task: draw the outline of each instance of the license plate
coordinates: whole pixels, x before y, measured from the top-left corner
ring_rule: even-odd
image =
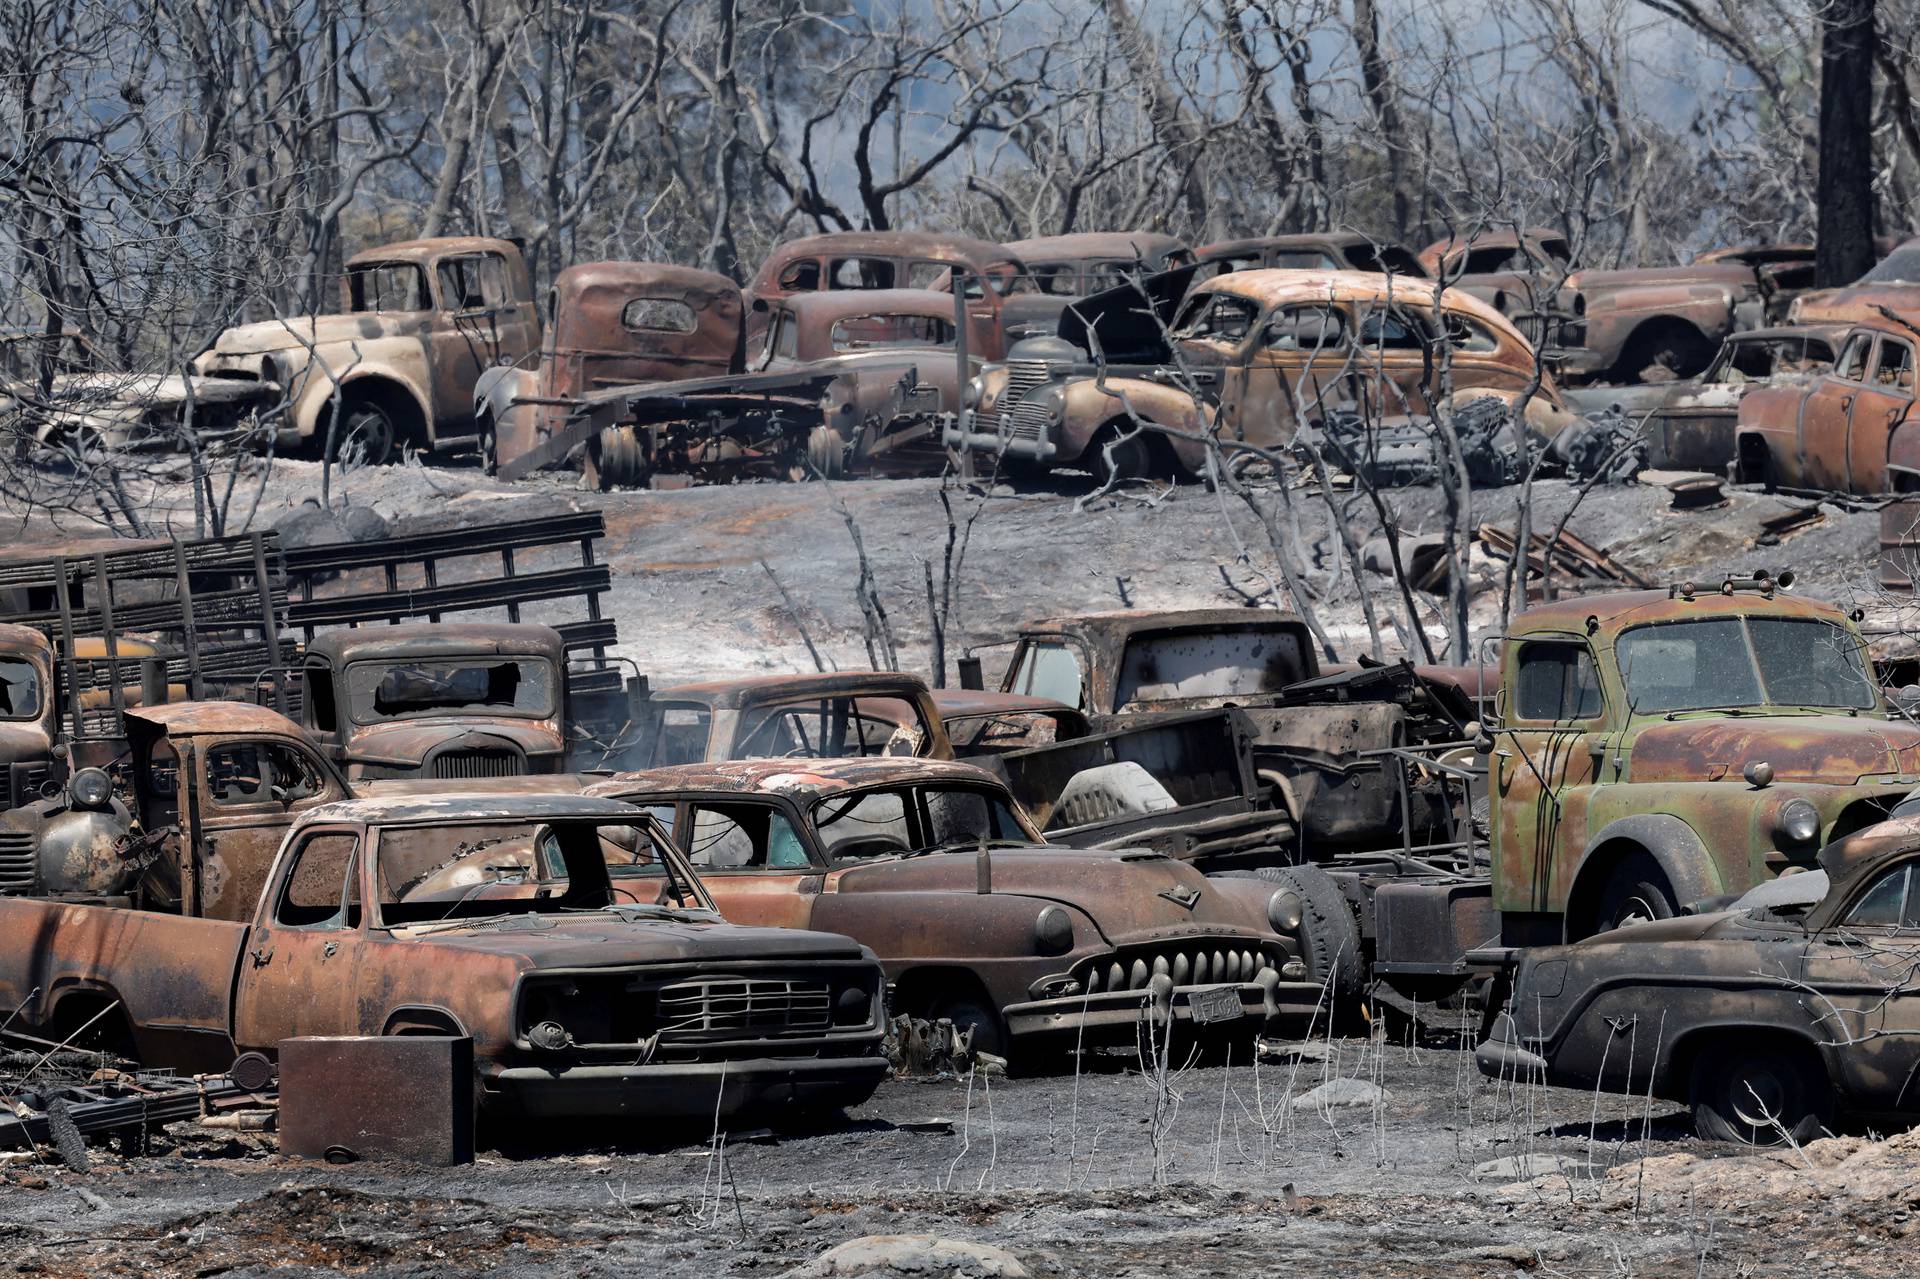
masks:
[[[1235,987],[1214,987],[1193,992],[1188,999],[1192,1020],[1197,1024],[1213,1024],[1235,1020],[1243,1016],[1243,1008],[1240,992]]]

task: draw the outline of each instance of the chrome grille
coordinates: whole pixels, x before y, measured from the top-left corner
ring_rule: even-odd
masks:
[[[687,981],[661,987],[657,993],[657,1021],[663,1039],[723,1039],[744,1036],[823,1032],[830,1029],[832,1006],[830,987],[824,980],[804,980],[725,977]]]
[[[1248,983],[1254,981],[1261,970],[1278,966],[1277,961],[1258,946],[1242,939],[1210,941],[1196,941],[1132,949],[1096,958],[1087,964],[1079,976],[1090,993],[1146,989],[1154,975],[1163,973],[1171,977],[1175,986]]]
[[[11,894],[30,893],[35,883],[35,843],[33,835],[27,832],[0,832],[0,893]]]
[[[1043,360],[1017,360],[1007,362],[1007,381],[998,401],[1002,405],[1018,403],[1034,390],[1046,384],[1052,378],[1048,363]]]
[[[497,749],[471,749],[444,752],[435,758],[433,765],[433,777],[441,779],[462,779],[518,776],[525,773],[524,758],[516,752]]]

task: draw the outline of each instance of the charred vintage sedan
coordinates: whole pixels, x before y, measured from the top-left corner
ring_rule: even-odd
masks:
[[[1244,1040],[1275,1023],[1308,1024],[1322,991],[1301,955],[1302,901],[1261,879],[1210,880],[1188,865],[1146,850],[1086,850],[1046,845],[998,778],[970,765],[941,760],[739,761],[620,775],[590,789],[647,808],[696,867],[723,915],[734,921],[846,933],[878,954],[894,987],[894,1010],[972,1026],[977,1046],[994,1053],[1132,1043],[1144,1018]]]
[[[1827,846],[1819,856],[1820,870],[1764,885],[1726,910],[1626,927],[1570,946],[1540,948],[1502,956],[1512,967],[1510,998],[1477,1056],[1483,1073],[1583,1088],[1659,1096],[1690,1104],[1703,1137],[1765,1145],[1806,1140],[1841,1114],[1892,1117],[1909,1124],[1920,1114],[1920,816],[1900,816]]]
[[[1759,389],[1740,402],[1735,431],[1737,480],[1789,488],[1839,491],[1865,495],[1920,491],[1920,428],[1912,420],[1915,391],[1915,333],[1899,324],[1889,321],[1854,326],[1840,343],[1832,369],[1817,378]]]

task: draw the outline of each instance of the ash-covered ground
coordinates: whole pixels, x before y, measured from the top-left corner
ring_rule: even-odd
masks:
[[[1703,1146],[1670,1104],[1486,1081],[1463,1051],[1337,1040],[1263,1062],[1176,1071],[1164,1089],[1128,1063],[1038,1077],[893,1081],[844,1121],[811,1133],[734,1134],[719,1148],[704,1131],[644,1144],[608,1144],[607,1134],[549,1133],[546,1149],[486,1154],[476,1166],[448,1170],[298,1163],[248,1151],[253,1140],[176,1126],[150,1157],[102,1160],[85,1175],[33,1164],[0,1173],[0,1267],[45,1276],[379,1275],[778,1276],[800,1269],[832,1247],[863,1236],[912,1234],[999,1248],[1029,1276],[1357,1276],[1911,1274],[1912,1197],[1920,1190],[1920,1157],[1910,1145],[1843,1138],[1771,1157]],[[1316,1088],[1347,1104],[1315,1105]]]
[[[1278,576],[1268,531],[1241,500],[1199,485],[1139,485],[1098,497],[1068,474],[1047,487],[964,488],[935,479],[740,484],[669,491],[581,492],[570,475],[546,474],[516,485],[489,480],[471,466],[410,464],[334,476],[332,501],[373,511],[396,533],[476,526],[588,508],[604,511],[621,651],[659,684],[694,678],[813,669],[803,629],[829,665],[847,669],[886,661],[884,651],[869,655],[852,529],[856,530],[903,669],[927,671],[931,636],[928,576],[944,595],[953,536],[947,653],[1004,638],[1031,616],[1101,609],[1273,604]],[[1548,479],[1532,488],[1532,527],[1549,533],[1573,504],[1566,529],[1661,587],[1683,578],[1714,585],[1727,573],[1794,568],[1799,592],[1871,605],[1880,516],[1827,502],[1802,529],[1776,539],[1766,522],[1815,504],[1812,500],[1737,490],[1716,510],[1676,511],[1666,489],[1637,483],[1580,488]],[[1381,537],[1381,520],[1363,495],[1296,490],[1282,497],[1271,487],[1256,491],[1304,571],[1312,605],[1344,659],[1369,648],[1369,635],[1336,530],[1335,511],[1350,522],[1356,544]],[[255,526],[281,525],[319,494],[318,463],[279,460],[261,486],[252,473],[235,484],[233,530],[258,496]],[[1385,494],[1403,543],[1445,528],[1444,502],[1433,488],[1407,488]],[[1474,550],[1473,633],[1500,629],[1505,561]],[[1382,626],[1382,651],[1389,657],[1414,649],[1391,577],[1362,573]],[[194,505],[187,485],[163,483],[140,495],[152,525],[191,535]],[[1478,490],[1464,524],[1513,528],[1520,488]],[[68,516],[57,529],[43,511],[16,525],[20,541],[98,534],[97,526]],[[1416,605],[1436,644],[1445,643],[1444,597],[1416,592]],[[576,605],[528,610],[527,621],[578,617]],[[983,652],[990,677],[1003,649]]]

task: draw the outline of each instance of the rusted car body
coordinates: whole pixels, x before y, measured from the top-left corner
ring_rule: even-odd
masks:
[[[921,289],[951,292],[952,276],[957,270],[967,281],[962,290],[966,314],[993,336],[992,344],[973,353],[986,360],[1002,357],[1001,318],[1006,298],[1026,271],[1017,257],[1004,246],[968,237],[899,231],[849,231],[806,237],[778,245],[759,269],[746,289],[754,305],[747,324],[750,349],[771,317],[764,305],[795,294],[819,291]]]
[[[1512,957],[1511,997],[1476,1056],[1489,1075],[1670,1099],[1691,1105],[1701,1137],[1765,1145],[1807,1141],[1842,1114],[1911,1123],[1920,1106],[1920,998],[1915,981],[1920,939],[1920,818],[1900,816],[1823,848],[1818,859],[1821,871],[1774,885],[1724,911],[1646,923],[1569,946],[1531,949]]]
[[[1793,299],[1813,283],[1813,248],[1808,245],[1758,245],[1723,249],[1702,254],[1690,265],[1612,270],[1584,269],[1572,272],[1552,301],[1551,314],[1538,316],[1538,330],[1547,337],[1543,354],[1568,381],[1598,379],[1624,383],[1693,378],[1706,369],[1723,340],[1737,331],[1783,322]],[[1515,318],[1524,332],[1534,318],[1522,315]]]
[[[1438,279],[1489,304],[1510,317],[1546,314],[1558,297],[1568,275],[1573,271],[1571,247],[1565,235],[1549,228],[1528,228],[1518,231],[1497,228],[1443,238],[1421,250],[1418,257],[1429,278]],[[1540,339],[1552,336],[1535,330],[1531,336]]]
[[[1194,253],[1181,239],[1154,231],[1072,233],[1008,242],[1004,247],[1021,261],[1025,270],[1003,306],[1003,323],[1009,341],[1054,332],[1060,315],[1071,301],[1120,286],[1131,279],[1193,263]]]
[[[340,314],[275,319],[228,329],[192,363],[193,374],[274,386],[285,409],[278,421],[277,447],[288,450],[324,442],[338,402],[337,455],[355,449],[371,464],[386,462],[404,445],[432,451],[472,445],[476,441],[474,388],[483,369],[519,361],[540,347],[541,323],[524,257],[510,241],[480,237],[445,237],[392,244],[355,254],[346,261]]]
[[[282,1040],[298,1036],[430,1033],[471,1037],[480,1105],[510,1116],[700,1116],[776,1107],[835,1107],[865,1100],[888,1069],[880,1057],[882,976],[872,958],[846,938],[726,925],[690,867],[639,812],[613,801],[567,795],[458,794],[322,803],[302,813],[282,845],[250,849],[227,892],[233,908],[213,917],[184,906],[176,914],[15,898],[0,900],[0,993],[26,1024],[58,1034],[102,1013],[117,1047],[140,1061],[188,1070],[222,1069],[240,1050],[273,1054]],[[657,867],[657,889],[643,904],[611,872],[609,861]],[[443,873],[478,847],[498,860],[468,885]],[[560,886],[536,889],[515,854],[542,862]],[[527,887],[521,895],[474,891],[514,881]]]
[[[1810,867],[1821,845],[1877,822],[1920,780],[1920,726],[1887,713],[1864,659],[1865,642],[1847,616],[1829,604],[1791,596],[1769,578],[1579,598],[1536,606],[1515,618],[1504,641],[1499,727],[1488,739],[1495,899],[1511,943],[1585,937],[1630,920],[1665,917],[1689,903],[1745,890],[1786,871]]]
[[[835,758],[886,755],[952,760],[955,756],[930,690],[920,677],[893,672],[845,671],[819,674],[776,675],[686,684],[657,690],[648,701],[639,756],[649,767],[771,757]]]
[[[1912,238],[1892,247],[1878,263],[1853,284],[1840,288],[1805,292],[1795,299],[1789,311],[1789,322],[1805,324],[1853,324],[1885,321],[1888,310],[1907,320],[1920,321],[1920,238]]]
[[[1330,232],[1257,237],[1217,242],[1198,247],[1193,254],[1201,264],[1201,278],[1237,271],[1274,268],[1321,271],[1353,271],[1389,273],[1411,279],[1428,278],[1428,271],[1419,258],[1405,247],[1354,232]]]
[[[659,263],[608,261],[573,265],[557,275],[546,299],[550,329],[535,361],[531,353],[516,363],[484,370],[473,389],[482,456],[494,463],[520,457],[559,431],[585,394],[614,387],[737,373],[745,369],[744,300],[732,280],[710,272]]]
[[[590,788],[648,808],[689,855],[725,917],[741,922],[842,932],[869,946],[887,968],[895,1011],[951,1019],[974,1028],[977,1048],[1024,1055],[1038,1040],[1061,1048],[1132,1043],[1144,1017],[1206,1027],[1244,1039],[1273,1023],[1307,1022],[1320,995],[1283,924],[1298,928],[1298,904],[1263,880],[1212,881],[1168,857],[1145,851],[1090,851],[1046,846],[997,778],[970,765],[941,761],[868,759],[828,761],[771,760],[690,766],[623,775]]]
[[[189,427],[197,440],[210,441],[233,433],[272,404],[273,390],[225,379],[170,374],[118,372],[81,332],[56,333],[0,327],[0,433],[69,448],[160,449],[183,447]]]
[[[1736,425],[1736,478],[1744,482],[1872,495],[1892,491],[1920,491],[1920,426],[1911,422],[1915,388],[1915,334],[1889,322],[1853,327],[1839,343],[1832,370],[1815,379],[1759,389],[1740,401]]]
[[[1398,844],[1409,815],[1400,808],[1399,766],[1386,748],[1433,740],[1457,740],[1471,705],[1455,685],[1411,675],[1392,690],[1331,698],[1295,697],[1287,691],[1320,680],[1323,674],[1311,634],[1296,615],[1265,610],[1216,609],[1114,612],[1040,619],[1021,627],[1003,679],[1002,691],[1053,698],[1080,709],[1100,732],[1187,713],[1236,707],[1250,724],[1255,791],[1292,820],[1315,858],[1343,849]],[[1362,673],[1335,678],[1352,682]]]
[[[1091,299],[1065,313],[1057,339],[1028,339],[969,388],[972,428],[956,423],[946,442],[1022,469],[1064,466],[1087,469],[1099,480],[1156,474],[1201,475],[1207,469],[1210,437],[1232,452],[1236,441],[1270,450],[1290,442],[1298,428],[1344,408],[1387,417],[1428,414],[1456,399],[1492,395],[1517,403],[1525,395],[1528,421],[1551,434],[1565,417],[1557,390],[1516,328],[1492,308],[1456,290],[1435,301],[1432,286],[1378,273],[1240,270],[1184,289],[1189,267]],[[1183,292],[1186,297],[1166,330],[1152,313]],[[1201,385],[1197,395],[1182,384],[1188,376]]]
[[[1724,473],[1736,456],[1735,430],[1740,403],[1751,393],[1768,387],[1804,384],[1831,370],[1844,326],[1787,326],[1738,332],[1728,336],[1711,364],[1697,377],[1675,383],[1573,388],[1563,391],[1568,406],[1578,412],[1603,411],[1611,407],[1644,424],[1641,433],[1648,445],[1648,464],[1653,467]]]
[[[484,778],[561,772],[566,759],[566,645],[552,627],[507,623],[410,623],[326,632],[309,642],[303,661],[303,726],[351,780],[400,777]]]

